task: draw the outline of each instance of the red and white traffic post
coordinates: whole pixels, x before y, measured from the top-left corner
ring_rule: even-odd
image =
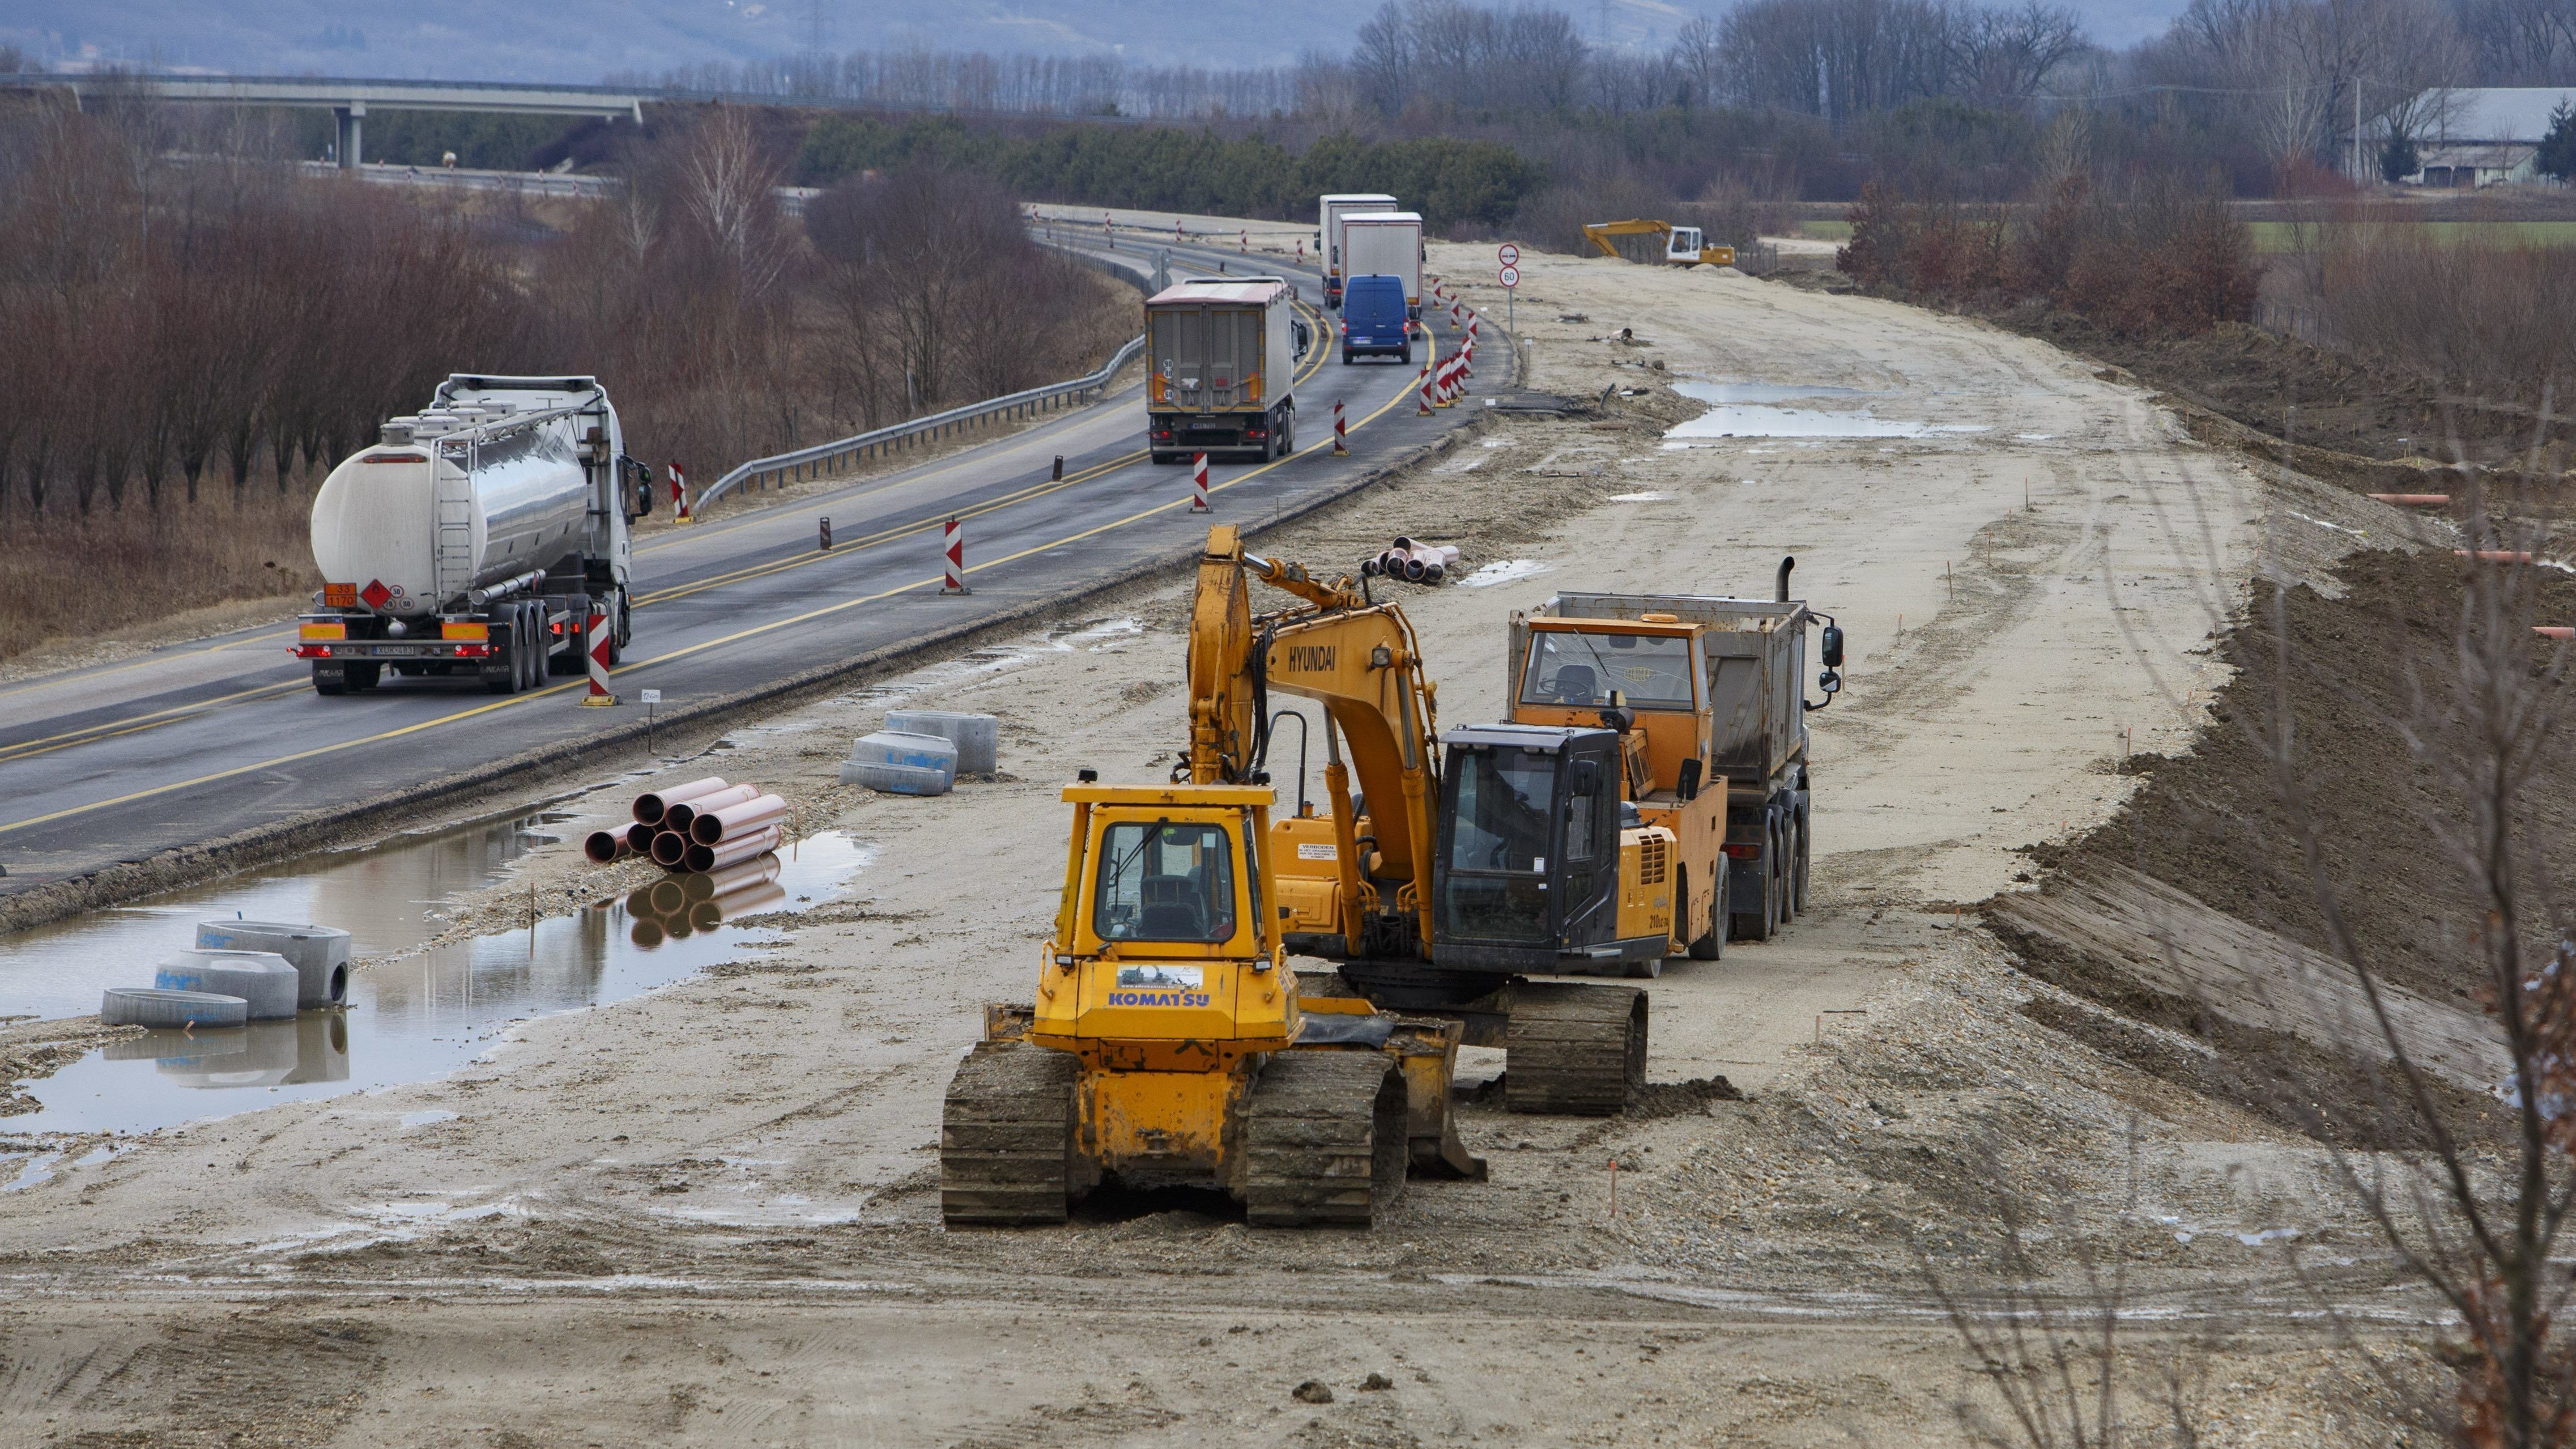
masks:
[[[1337,399],[1333,405],[1333,421],[1334,441],[1332,450],[1333,456],[1349,456],[1346,441],[1347,432],[1343,402]]]
[[[1432,378],[1433,364],[1427,360],[1422,369],[1418,401],[1418,416],[1430,416],[1432,412],[1433,386]]]
[[[945,580],[942,595],[966,595],[972,592],[965,584],[964,574],[962,534],[960,519],[951,516],[945,522],[943,528],[943,552],[945,564]]]
[[[581,703],[587,707],[617,706],[621,700],[609,690],[609,657],[613,644],[613,624],[602,603],[594,601],[589,611],[583,637],[587,654],[588,691]]]
[[[668,478],[677,521],[685,523],[691,520],[684,473],[681,465],[674,462],[668,465]]]
[[[1195,513],[1210,513],[1207,456],[1203,451],[1193,455],[1192,475],[1193,495],[1191,511]]]

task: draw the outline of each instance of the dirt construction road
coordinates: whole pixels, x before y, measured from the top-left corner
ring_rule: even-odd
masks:
[[[1060,1231],[943,1233],[934,1153],[941,1093],[987,1002],[1029,992],[1063,857],[1061,784],[1086,765],[1112,780],[1161,779],[1182,739],[1182,578],[1087,606],[1050,631],[733,733],[721,769],[779,785],[875,852],[847,898],[784,920],[782,942],[638,1000],[535,1022],[454,1079],[247,1114],[162,1133],[0,1200],[0,1441],[330,1444],[1777,1444],[1958,1442],[1954,1405],[1981,1392],[1920,1271],[1971,1277],[2002,1195],[2055,1201],[2132,1257],[2142,1293],[2173,1307],[2226,1296],[2254,1315],[2289,1296],[2267,1230],[2335,1241],[2306,1143],[2118,1067],[2016,1009],[2038,990],[1955,905],[2015,887],[2029,845],[2103,819],[2120,800],[2119,751],[2187,749],[2206,639],[2254,566],[2270,493],[2229,457],[2199,448],[2148,397],[2040,344],[1916,310],[1741,279],[1528,255],[1517,309],[1537,389],[1603,401],[1597,414],[1489,420],[1412,476],[1260,539],[1260,551],[1345,570],[1397,532],[1459,543],[1468,582],[1406,595],[1452,724],[1499,713],[1504,619],[1562,587],[1766,594],[1781,555],[1797,555],[1796,590],[1850,631],[1848,690],[1815,720],[1816,898],[1775,941],[1672,967],[1653,986],[1653,1080],[1729,1079],[1746,1100],[1677,1091],[1618,1121],[1522,1118],[1470,1101],[1463,1127],[1491,1182],[1416,1184],[1375,1234],[1254,1232],[1214,1199],[1101,1203]],[[928,802],[836,785],[836,759],[896,701],[1000,714],[1004,773]],[[2298,1327],[2235,1339],[2213,1443],[2295,1443],[2367,1400]],[[537,883],[584,879],[570,845],[537,854],[491,897],[494,924]],[[1673,382],[1735,385],[1711,433],[1676,447],[1663,430],[1703,412]],[[1488,255],[1435,247],[1434,266],[1489,276]],[[2324,546],[2357,523],[2299,501]],[[1500,1054],[1468,1052],[1467,1078],[1491,1078]],[[621,812],[631,786],[569,808]],[[2122,1163],[2138,1121],[2135,1199]]]

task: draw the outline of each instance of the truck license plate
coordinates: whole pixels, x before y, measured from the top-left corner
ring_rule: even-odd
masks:
[[[416,644],[383,644],[375,647],[371,652],[379,656],[388,657],[417,657],[425,654],[427,650],[425,646]]]

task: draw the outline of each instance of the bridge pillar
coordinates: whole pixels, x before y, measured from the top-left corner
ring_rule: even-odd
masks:
[[[338,163],[342,169],[354,169],[362,165],[362,125],[365,114],[365,103],[353,100],[348,106],[334,108],[338,132],[337,147]]]

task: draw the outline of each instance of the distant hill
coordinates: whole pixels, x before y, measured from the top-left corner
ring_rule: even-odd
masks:
[[[378,0],[72,0],[12,0],[0,9],[0,43],[14,44],[48,65],[122,63],[265,74],[314,74],[594,82],[610,72],[649,72],[710,61],[753,61],[797,50],[810,43],[818,10],[826,50],[904,47],[1073,54],[1115,53],[1142,64],[1224,66],[1282,64],[1309,48],[1343,52],[1379,0],[1311,0],[1288,11],[1260,0],[644,0],[564,0],[540,6],[491,0],[446,0],[434,5]],[[2126,45],[2160,32],[2183,0],[2080,0],[2076,7],[2100,43]],[[1691,13],[1726,7],[1665,0],[1616,0],[1606,15],[1609,37],[1617,44],[1660,48]],[[1606,18],[1592,3],[1563,4],[1589,39]]]

